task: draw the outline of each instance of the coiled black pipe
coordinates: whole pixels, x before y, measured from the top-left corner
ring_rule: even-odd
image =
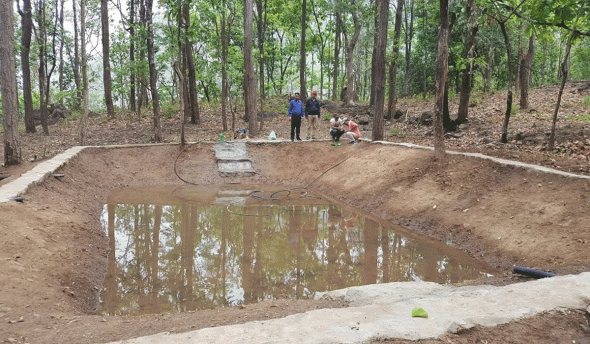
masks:
[[[513,269],[513,273],[515,273],[538,279],[539,278],[553,277],[557,275],[556,274],[549,272],[544,271],[525,267],[518,266],[514,266]]]

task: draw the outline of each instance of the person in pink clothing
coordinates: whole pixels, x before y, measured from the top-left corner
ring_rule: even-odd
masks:
[[[346,132],[346,136],[350,139],[350,144],[356,144],[358,139],[360,138],[360,131],[358,125],[353,121],[349,119],[345,119],[344,122],[344,127]]]

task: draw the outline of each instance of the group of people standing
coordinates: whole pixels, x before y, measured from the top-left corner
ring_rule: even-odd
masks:
[[[315,139],[315,131],[320,115],[320,106],[317,97],[317,91],[313,90],[311,94],[311,98],[307,99],[304,109],[299,92],[295,92],[295,97],[289,103],[288,115],[291,126],[291,141],[301,140],[300,135],[302,117],[306,117],[308,124],[308,138]],[[356,144],[360,136],[360,131],[358,125],[353,121],[346,118],[341,118],[336,115],[330,121],[330,134],[333,141],[339,141],[340,137],[345,134],[350,140],[350,144]]]

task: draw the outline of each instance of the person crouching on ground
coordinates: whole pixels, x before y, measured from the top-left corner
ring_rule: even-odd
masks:
[[[297,91],[295,94],[295,98],[291,100],[289,104],[288,115],[290,121],[291,127],[291,141],[295,141],[295,137],[299,141],[301,141],[300,135],[301,121],[302,116],[304,115],[302,107],[302,103],[300,99],[300,95]]]
[[[330,121],[330,132],[329,132],[331,136],[333,141],[339,141],[340,137],[344,134],[343,125],[343,120],[338,116],[334,116]]]
[[[308,134],[307,138],[315,139],[315,132],[317,121],[319,121],[320,113],[320,105],[317,99],[317,91],[313,90],[311,94],[311,98],[307,99],[305,109],[305,116],[308,122]]]
[[[350,144],[356,144],[358,139],[360,138],[360,133],[358,125],[353,121],[349,119],[345,119],[343,124],[346,132],[346,136],[350,139]]]

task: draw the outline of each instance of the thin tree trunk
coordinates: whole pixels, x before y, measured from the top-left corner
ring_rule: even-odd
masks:
[[[337,95],[339,94],[338,89],[338,78],[339,68],[340,62],[339,64],[340,55],[339,57],[340,52],[341,36],[341,27],[342,23],[341,22],[340,14],[338,11],[336,14],[336,28],[335,33],[334,56],[333,80],[333,89],[332,100],[335,101],[337,100]]]
[[[371,82],[370,89],[369,106],[374,108],[375,102],[375,85],[374,81],[376,77],[375,74],[377,68],[375,67],[376,62],[375,60],[377,55],[376,51],[378,43],[377,42],[377,37],[379,15],[379,0],[375,0],[375,12],[373,16],[374,20],[375,33],[373,36],[373,48],[371,56],[371,67],[370,71],[371,73],[370,78]],[[367,73],[365,71],[364,76],[364,88],[366,88],[367,80],[367,76],[366,78]],[[363,98],[365,97],[364,90],[363,91]]]
[[[264,41],[266,22],[266,0],[264,3],[264,9],[263,6],[262,0],[256,0],[258,15],[257,27],[258,31],[259,66],[260,102],[260,126],[259,131],[262,132],[264,125],[264,107],[265,93],[264,70],[265,57],[264,50]]]
[[[153,110],[154,136],[154,142],[162,142],[162,134],[160,122],[160,110],[157,80],[157,72],[155,64],[154,43],[154,37],[152,15],[153,0],[146,0],[147,37],[147,41],[148,59],[150,79],[150,86],[152,98]]]
[[[483,75],[483,89],[484,93],[490,92],[491,88],[491,76],[492,66],[494,62],[494,58],[493,47],[490,47],[488,53],[486,57],[486,64]]]
[[[0,74],[0,93],[2,97],[3,127],[4,132],[3,137],[4,157],[3,161],[6,166],[19,164],[21,161],[21,147],[19,139],[18,126],[18,102],[16,72],[16,64],[14,52],[15,40],[14,36],[13,7],[13,0],[0,0],[0,32],[0,59],[1,63]]]
[[[252,35],[253,13],[253,4],[252,0],[245,0],[244,12],[244,66],[245,70],[244,79],[245,109],[245,114],[248,118],[250,138],[258,137],[258,132],[256,106],[256,84],[254,76],[254,72],[252,54]]]
[[[351,14],[353,19],[354,27],[354,32],[353,36],[351,40],[347,42],[346,47],[346,55],[345,59],[347,78],[347,82],[346,103],[350,104],[354,104],[354,95],[356,94],[354,84],[353,59],[354,50],[360,36],[361,25],[357,15],[354,11]]]
[[[65,42],[65,37],[61,37],[60,41],[59,58],[59,65],[58,69],[59,77],[59,90],[61,94],[64,90],[64,65],[63,50]],[[65,32],[64,23],[64,6],[65,0],[60,0],[60,5],[59,22],[60,32]],[[61,98],[60,102],[63,106],[63,98]]]
[[[138,119],[141,118],[141,110],[143,105],[147,106],[148,99],[147,94],[147,83],[145,74],[145,70],[142,68],[138,73],[138,79],[139,92],[137,104],[137,111]],[[147,24],[146,13],[146,6],[145,1],[139,0],[140,9],[139,10],[139,21],[141,26],[139,42],[143,42],[147,40],[145,33],[147,31],[145,28]],[[142,44],[138,46],[139,50],[139,60],[143,63],[146,57],[146,52],[145,45]]]
[[[185,33],[184,37],[185,41],[184,46],[185,52],[184,50],[188,78],[187,82],[188,86],[188,97],[185,101],[185,105],[188,102],[190,107],[191,123],[194,124],[200,124],[200,118],[196,80],[196,75],[192,52],[192,44],[189,40],[190,16],[188,3],[183,6],[183,12]]]
[[[81,90],[82,88],[82,84],[80,76],[80,64],[79,43],[80,41],[78,33],[78,25],[76,0],[72,1],[73,14],[74,34],[74,56],[73,69],[74,79],[76,90],[76,96],[77,102],[75,106],[78,110],[81,104],[82,98],[82,94]]]
[[[423,98],[426,99],[426,96],[428,92],[427,85],[427,67],[426,69],[427,64],[428,48],[427,44],[424,44],[423,61],[422,76],[423,86]],[[428,12],[425,8],[423,11],[423,32],[426,32],[428,15]]]
[[[300,51],[300,66],[299,70],[300,78],[300,97],[302,104],[306,103],[307,96],[305,75],[306,61],[306,48],[305,44],[306,36],[306,8],[307,0],[302,0],[301,28]]]
[[[82,113],[82,117],[80,121],[80,145],[86,145],[86,120],[88,116],[89,101],[88,96],[88,77],[87,68],[86,45],[86,21],[85,17],[86,9],[86,0],[80,0],[80,9],[81,37],[80,48],[82,75],[82,85],[83,89],[82,96],[83,109]]]
[[[396,85],[397,73],[397,61],[399,57],[399,48],[401,32],[402,17],[402,13],[404,6],[404,0],[398,0],[397,4],[395,24],[394,33],[392,59],[390,64],[389,75],[389,94],[388,103],[387,118],[393,118],[396,110],[397,98],[397,89]]]
[[[184,24],[182,11],[178,11],[177,18],[177,23],[178,29],[177,33],[178,49],[178,58],[175,64],[177,77],[179,81],[180,107],[182,111],[181,122],[181,150],[184,149],[185,143],[185,129],[187,120],[190,116],[190,107],[188,103],[189,96],[188,95],[188,90],[186,73],[187,67],[185,49],[184,45],[185,41],[183,38],[183,27]]]
[[[440,0],[440,14],[438,42],[435,77],[436,77],[435,85],[436,93],[434,131],[434,151],[436,159],[441,159],[445,157],[444,134],[442,112],[443,112],[445,87],[448,76],[448,47],[449,31],[448,8],[448,0]]]
[[[225,11],[222,11],[221,32],[221,43],[222,47],[221,51],[222,71],[222,88],[221,93],[222,101],[221,105],[222,111],[222,119],[223,131],[228,131],[227,118],[227,111],[226,106],[228,94],[227,83],[227,56],[228,52],[227,27],[227,20]],[[224,0],[221,8],[226,8],[225,0]]]
[[[569,74],[569,61],[570,57],[571,45],[574,34],[572,33],[568,39],[565,51],[564,59],[561,67],[561,71],[563,78],[561,83],[557,101],[553,117],[551,131],[547,148],[548,152],[549,151],[553,150],[555,141],[555,132],[557,117],[559,110],[563,93],[564,88]]]
[[[460,98],[458,110],[457,122],[462,123],[466,121],[468,116],[469,103],[472,86],[472,70],[475,45],[475,38],[479,28],[477,21],[474,15],[475,9],[475,0],[468,0],[467,7],[468,33],[465,42],[465,58],[468,62],[465,68],[462,72],[461,87]]]
[[[21,40],[21,61],[23,76],[23,87],[24,109],[24,113],[25,131],[28,133],[35,133],[36,129],[34,124],[32,90],[30,63],[30,50],[33,24],[32,17],[32,9],[30,0],[23,0],[23,10],[19,12],[21,16],[22,33]]]
[[[443,106],[443,127],[445,131],[447,131],[451,129],[451,122],[450,118],[448,93],[449,87],[449,82],[448,73],[447,75],[447,79],[445,85],[444,93]],[[449,32],[451,31],[450,29]]]
[[[129,57],[131,66],[130,75],[130,108],[131,112],[136,112],[136,73],[137,69],[135,65],[135,0],[130,0],[129,2],[130,6],[129,11],[129,17],[130,23],[129,30],[130,40]]]
[[[521,62],[520,83],[521,96],[520,99],[520,108],[523,109],[529,108],[528,93],[530,81],[531,71],[532,65],[534,60],[535,46],[535,36],[531,36],[529,39],[528,51],[525,57]]]
[[[543,51],[542,57],[541,76],[541,85],[545,85],[546,69],[547,51],[547,47],[548,43],[546,42],[544,42],[542,51]]]
[[[114,119],[115,115],[114,111],[112,95],[112,85],[110,63],[110,52],[109,41],[110,41],[109,32],[108,0],[101,0],[101,23],[102,39],[103,61],[103,74],[104,92],[105,102],[107,109],[107,114],[110,119]]]
[[[405,15],[405,20],[406,26],[404,31],[405,33],[405,47],[406,45],[405,54],[404,92],[404,94],[409,94],[409,87],[411,64],[411,59],[412,43],[414,31],[414,0],[410,0],[410,21],[408,24],[407,16],[407,12],[408,6],[405,5],[406,11],[404,11]]]
[[[385,95],[386,65],[386,48],[389,17],[389,0],[379,0],[379,17],[376,35],[377,36],[375,50],[375,62],[374,67],[375,69],[373,82],[375,93],[374,123],[372,135],[372,139],[375,141],[383,140],[384,105]]]
[[[505,42],[507,54],[508,75],[509,85],[507,96],[507,103],[502,130],[501,143],[507,143],[507,131],[511,112],[513,97],[513,76],[512,57],[510,45],[508,36],[505,24],[505,22],[499,22],[501,29]]]
[[[45,11],[45,3],[40,1],[37,5],[37,18],[38,28],[36,36],[39,47],[39,67],[38,71],[39,85],[39,90],[40,112],[42,129],[45,135],[49,135],[47,120],[47,95],[48,91],[46,88],[46,81],[45,79],[47,75],[46,70],[47,65],[46,62],[46,47],[47,49],[46,40]]]

